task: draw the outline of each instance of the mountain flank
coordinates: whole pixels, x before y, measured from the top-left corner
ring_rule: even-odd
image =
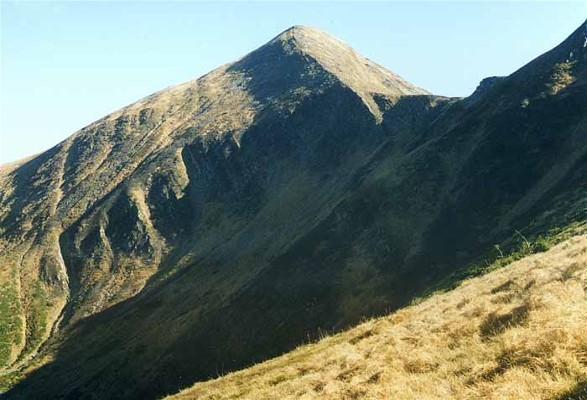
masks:
[[[235,370],[282,354],[326,332],[338,332],[368,317],[382,315],[406,305],[451,277],[486,266],[487,262],[525,242],[585,220],[587,159],[586,28],[585,23],[554,49],[509,76],[485,81],[471,97],[460,99],[430,94],[353,51],[348,45],[314,28],[294,26],[253,52],[198,79],[163,90],[96,121],[44,153],[0,169],[0,381],[8,399],[42,398],[90,399],[95,398],[154,399],[219,375],[219,371]]]

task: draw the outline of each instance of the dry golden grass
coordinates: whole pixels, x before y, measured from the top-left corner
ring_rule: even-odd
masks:
[[[569,239],[544,253],[530,256],[484,276],[467,281],[454,291],[436,295],[417,305],[400,310],[386,317],[368,321],[351,330],[302,347],[286,355],[212,381],[200,383],[168,399],[271,399],[280,398],[323,399],[581,399],[587,382],[587,234]]]
[[[551,81],[547,84],[550,94],[556,94],[568,86],[576,80],[572,72],[573,66],[576,62],[570,62],[568,61],[563,63],[559,63],[554,66],[550,76]]]

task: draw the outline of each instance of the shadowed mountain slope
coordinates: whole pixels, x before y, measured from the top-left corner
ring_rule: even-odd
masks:
[[[26,379],[8,394],[9,398],[29,398],[34,393],[46,398],[154,398],[231,369],[239,368],[284,352],[322,331],[339,330],[364,318],[399,307],[458,268],[462,268],[519,231],[531,236],[585,217],[585,195],[587,110],[585,29],[585,24],[555,49],[507,77],[493,80],[468,99],[449,99],[430,95],[364,58],[339,41],[313,28],[293,27],[254,52],[195,81],[164,90],[97,121],[50,150],[23,163],[0,170],[0,218],[3,303],[0,312],[3,360],[7,372],[20,371]]]

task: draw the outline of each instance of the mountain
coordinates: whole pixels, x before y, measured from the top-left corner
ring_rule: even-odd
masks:
[[[101,119],[46,152],[0,170],[0,283],[0,354],[6,387],[22,381],[6,394],[8,398],[155,398],[208,378],[281,354],[324,331],[336,331],[404,305],[453,273],[485,257],[500,243],[505,251],[519,236],[531,238],[585,218],[586,126],[587,105],[585,23],[562,44],[508,77],[486,80],[471,97],[460,99],[431,95],[363,57],[343,43],[316,29],[294,26],[238,61],[221,67],[195,81],[168,88]]]
[[[587,321],[587,261],[584,255],[587,250],[587,238],[584,234],[566,241],[545,253],[529,256],[502,269],[468,281],[454,291],[437,295],[384,317],[367,321],[348,331],[302,347],[288,354],[208,382],[200,383],[165,400],[212,399],[342,399],[346,398],[389,399],[469,399],[492,398],[515,399],[584,399],[587,394],[587,342],[584,332]]]

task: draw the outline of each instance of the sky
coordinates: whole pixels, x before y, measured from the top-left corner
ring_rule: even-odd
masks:
[[[587,18],[587,1],[519,2],[352,2],[253,2],[249,1],[231,2],[127,2],[54,2],[0,1],[0,164],[17,160],[48,149],[90,123],[122,107],[165,87],[196,78],[255,49],[292,25],[312,25],[328,32],[349,44],[362,54],[432,93],[449,96],[468,96],[483,77],[509,74],[562,41]]]

